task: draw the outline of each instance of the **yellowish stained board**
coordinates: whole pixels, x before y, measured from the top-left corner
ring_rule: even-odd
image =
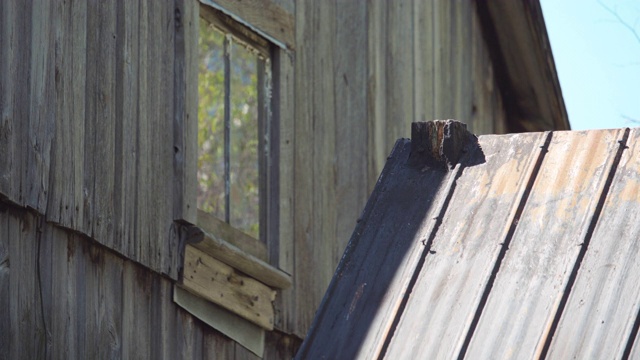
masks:
[[[229,310],[238,315],[268,330],[273,330],[274,314],[272,303],[275,299],[276,292],[267,286],[256,280],[238,272],[233,268],[197,249],[189,245],[185,250],[185,262],[183,284],[185,289]]]

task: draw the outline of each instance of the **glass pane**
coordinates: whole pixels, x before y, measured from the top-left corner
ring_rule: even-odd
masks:
[[[237,43],[233,42],[231,46],[231,66],[230,73],[231,77],[230,166],[230,178],[231,182],[230,195],[230,221],[231,225],[259,239],[259,167],[258,136],[259,132],[258,121],[258,76],[257,65],[258,57],[256,53]]]
[[[199,208],[221,219],[225,218],[224,156],[224,36],[221,32],[217,31],[204,20],[200,19],[198,71],[199,69],[198,88],[199,103],[198,116],[198,168],[197,175],[198,183],[197,204]]]

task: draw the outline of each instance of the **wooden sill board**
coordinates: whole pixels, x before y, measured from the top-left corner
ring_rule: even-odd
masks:
[[[204,231],[198,227],[192,226],[189,231],[189,246],[191,246],[258,281],[273,288],[281,289],[285,289],[290,287],[292,283],[291,276],[252,255],[223,239],[218,235]]]
[[[276,292],[269,287],[258,281],[241,273],[233,268],[191,245],[187,245],[185,251],[185,261],[183,281],[183,287],[192,293],[212,302],[268,330],[273,330],[274,318],[274,312],[272,303],[275,299]]]

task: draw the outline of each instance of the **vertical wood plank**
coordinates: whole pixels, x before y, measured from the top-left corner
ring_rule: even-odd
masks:
[[[434,56],[433,52],[435,32],[433,17],[434,5],[434,1],[415,1],[413,5],[414,6],[413,17],[414,26],[413,31],[413,48],[415,81],[414,90],[415,121],[427,121],[435,119],[434,115],[434,92],[440,89],[434,89]]]
[[[115,222],[114,227],[114,248],[135,259],[135,238],[137,211],[136,203],[137,197],[136,184],[138,180],[136,161],[137,156],[138,116],[138,75],[140,71],[138,61],[140,43],[138,35],[139,7],[138,2],[121,0],[117,2],[117,24],[116,74],[116,107],[117,115],[115,120],[114,209]]]
[[[367,107],[367,62],[362,55],[367,53],[368,40],[367,35],[367,7],[365,2],[341,2],[336,7],[335,45],[335,60],[333,72],[337,78],[334,83],[335,103],[335,143],[335,189],[336,207],[333,212],[336,219],[336,226],[334,234],[328,238],[334,239],[332,264],[338,263],[368,196],[367,179],[367,152],[368,142],[366,129],[368,120]]]
[[[197,181],[195,177],[197,160],[196,153],[197,142],[192,141],[197,138],[197,65],[199,4],[195,1],[176,0],[174,14],[175,41],[174,84],[174,116],[173,120],[174,164],[174,219],[185,221],[195,224],[197,219],[196,192]]]
[[[56,6],[58,14],[56,25],[56,47],[60,49],[56,54],[56,134],[52,148],[51,172],[49,186],[49,203],[47,209],[47,220],[86,233],[85,222],[85,196],[84,177],[85,120],[86,114],[85,98],[86,94],[86,45],[87,39],[86,34],[87,2],[68,2],[60,1]]]
[[[11,240],[9,228],[9,217],[8,213],[4,211],[0,211],[0,320],[0,334],[11,334],[11,286],[11,265],[10,242]],[[0,336],[0,354],[10,354],[11,337],[7,336]]]
[[[309,244],[312,240],[314,209],[312,202],[313,183],[309,178],[309,174],[313,174],[313,165],[311,160],[313,155],[313,131],[312,106],[311,102],[304,99],[312,99],[314,95],[311,87],[306,85],[309,77],[295,76],[295,131],[294,140],[294,185],[295,193],[294,198],[295,220],[294,224],[295,256],[294,283],[296,287],[296,293],[306,291],[310,284],[306,284],[305,272],[310,271]],[[297,49],[295,67],[295,74],[307,74],[312,70],[311,59],[313,55],[313,41],[308,40],[315,31],[312,21],[312,5],[304,1],[296,4],[296,39]],[[296,294],[295,307],[292,311],[296,318],[294,332],[298,334],[304,334],[306,326],[297,324],[311,323],[310,315],[302,316],[303,308],[301,302],[304,298]]]
[[[42,320],[43,320],[42,305],[40,297],[38,278],[36,274],[38,256],[36,243],[37,229],[36,217],[26,211],[20,212],[19,217],[10,216],[8,220],[9,256],[11,268],[9,275],[9,307],[10,311],[9,318],[3,321],[9,320],[10,326],[9,336],[10,344],[9,358],[43,358],[46,340]]]
[[[2,89],[2,96],[0,100],[2,115],[0,126],[0,185],[0,191],[13,202],[23,205],[25,201],[26,188],[24,189],[26,170],[30,153],[24,140],[28,133],[30,113],[30,82],[24,83],[24,79],[29,79],[29,73],[31,60],[31,47],[22,44],[31,44],[32,1],[8,1],[2,3],[2,30],[3,52],[1,68],[3,74]]]
[[[293,54],[277,49],[273,60],[275,84],[273,102],[275,106],[274,118],[279,122],[279,192],[278,207],[279,215],[278,234],[277,238],[272,238],[268,244],[269,258],[270,262],[285,272],[292,275],[295,273],[295,235],[294,221],[295,217],[294,198],[295,194],[294,161],[295,112],[294,91],[294,69]],[[279,291],[274,302],[275,327],[291,333],[295,327],[295,298],[294,287],[285,290]]]
[[[178,349],[177,353],[181,355],[185,359],[204,359],[203,354],[204,335],[198,320],[182,309],[178,307],[177,312],[177,341]]]
[[[51,354],[52,358],[78,358],[77,345],[78,334],[83,331],[78,320],[77,296],[78,292],[76,274],[78,253],[82,254],[75,236],[60,230],[55,230],[52,237],[52,278],[55,283],[52,293],[52,305],[53,311],[51,324],[52,344]]]
[[[88,186],[93,186],[94,209],[93,214],[92,237],[99,240],[103,244],[111,248],[114,248],[114,212],[115,148],[115,138],[116,94],[115,90],[116,56],[116,2],[98,2],[99,6],[95,10],[95,22],[89,22],[93,26],[98,23],[99,28],[94,38],[90,38],[90,41],[95,41],[97,47],[95,54],[89,53],[89,59],[94,54],[96,61],[89,65],[88,81],[95,76],[95,82],[89,88],[89,104],[94,106],[93,111],[89,111],[89,116],[93,116],[93,140],[95,144],[94,153],[87,153],[94,158],[90,159],[94,164],[93,179],[89,180]]]
[[[173,282],[165,278],[155,275],[154,279],[155,289],[151,301],[153,314],[151,328],[154,329],[151,342],[152,352],[151,359],[164,359],[168,360],[180,358],[181,354],[178,351],[177,307],[172,300]],[[153,351],[157,351],[157,356],[153,356]]]
[[[387,157],[393,144],[387,142],[386,130],[387,114],[387,77],[386,73],[387,57],[387,43],[386,39],[388,30],[387,26],[386,1],[375,0],[367,2],[367,27],[368,47],[367,56],[368,60],[367,99],[368,110],[367,111],[369,122],[367,126],[368,150],[368,175],[367,190],[372,190],[380,172],[384,166]]]
[[[202,359],[236,359],[235,352],[236,348],[236,344],[218,332],[205,326],[203,330],[203,346]]]
[[[296,95],[295,172],[295,207],[297,217],[295,223],[295,272],[297,316],[295,333],[302,337],[311,322],[314,310],[317,306],[331,277],[332,259],[332,241],[322,241],[334,238],[336,220],[330,209],[335,209],[335,117],[334,78],[326,75],[333,72],[335,29],[335,2],[304,2],[296,5],[297,30],[296,31],[297,43],[302,45],[297,48],[296,61],[296,74],[306,74],[295,78]]]
[[[84,269],[80,269],[84,274],[85,317],[86,321],[82,330],[86,335],[85,352],[87,358],[93,358],[112,359],[121,357],[122,311],[120,304],[122,300],[122,273],[123,261],[119,259],[99,245],[90,244],[88,239],[81,239]]]
[[[126,261],[123,266],[122,319],[123,338],[122,341],[122,352],[131,358],[136,359],[144,359],[149,358],[151,351],[151,333],[158,330],[150,327],[151,321],[151,299],[152,283],[154,274],[130,261]]]
[[[148,226],[152,218],[151,211],[151,166],[152,156],[149,141],[151,141],[150,135],[152,131],[150,121],[150,107],[149,100],[152,89],[149,83],[149,68],[154,63],[150,56],[148,47],[154,37],[149,32],[150,2],[143,1],[139,3],[138,24],[139,47],[138,66],[139,71],[138,76],[138,106],[136,149],[137,153],[136,161],[137,173],[136,190],[137,200],[135,206],[137,220],[134,249],[130,256],[144,264],[149,264],[149,252],[150,230]]]
[[[408,137],[411,122],[415,120],[414,97],[413,93],[415,85],[413,46],[414,39],[413,8],[411,0],[399,0],[401,1],[386,2],[387,10],[386,14],[388,23],[386,62],[387,89],[386,98],[387,104],[385,136],[387,145],[392,145],[399,137]],[[387,153],[391,150],[389,146]]]
[[[47,207],[47,200],[49,177],[51,149],[51,142],[55,132],[55,85],[54,81],[55,71],[53,16],[52,1],[39,0],[32,3],[33,11],[30,24],[32,36],[27,44],[31,45],[29,99],[29,129],[24,134],[28,140],[22,139],[26,147],[27,161],[22,185],[25,205],[44,213]]]

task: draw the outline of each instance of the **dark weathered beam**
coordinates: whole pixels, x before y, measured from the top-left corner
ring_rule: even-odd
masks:
[[[477,8],[486,42],[490,50],[495,72],[505,105],[510,124],[509,130],[515,132],[527,131],[566,130],[570,129],[569,123],[546,29],[539,1],[477,1]]]

